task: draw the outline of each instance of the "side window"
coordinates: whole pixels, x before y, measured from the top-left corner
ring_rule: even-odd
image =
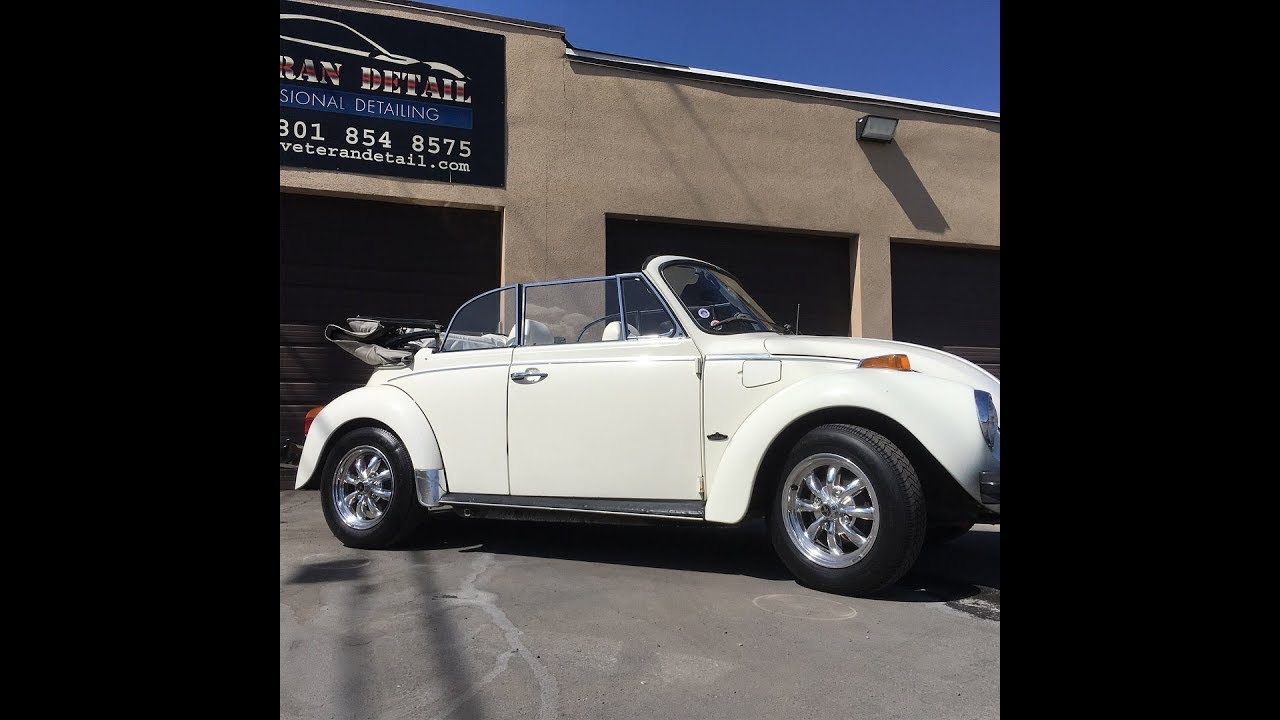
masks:
[[[525,320],[524,345],[570,344],[618,340],[623,338],[618,313],[617,279],[611,279],[529,287],[525,288],[524,314]]]
[[[516,288],[509,288],[476,297],[461,307],[453,319],[441,344],[442,352],[506,347],[514,344],[516,308]]]
[[[622,280],[627,329],[627,339],[634,339],[644,337],[673,337],[676,333],[676,329],[664,305],[644,280],[638,277],[630,277]]]

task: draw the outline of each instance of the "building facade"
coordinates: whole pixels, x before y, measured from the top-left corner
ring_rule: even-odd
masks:
[[[720,265],[736,275],[776,321],[798,325],[800,332],[890,338],[952,349],[999,372],[1000,117],[994,113],[695,69],[573,48],[563,28],[439,7],[357,0],[281,1],[280,237],[281,247],[281,430],[297,436],[305,411],[366,380],[368,369],[320,339],[320,327],[356,314],[448,319],[467,298],[501,284],[633,272],[649,254],[687,254]],[[858,138],[858,120],[867,116],[897,119],[891,142]]]

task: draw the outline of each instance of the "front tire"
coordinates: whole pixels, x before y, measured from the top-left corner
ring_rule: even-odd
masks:
[[[382,549],[401,542],[416,530],[425,516],[425,510],[418,505],[413,480],[413,466],[407,450],[394,434],[382,428],[368,427],[353,430],[338,438],[330,449],[322,472],[320,490],[324,517],[335,537],[348,547],[364,549]]]
[[[802,584],[824,591],[856,595],[874,594],[893,584],[911,568],[919,554],[928,522],[922,485],[911,463],[889,439],[866,428],[843,424],[827,424],[810,431],[796,445],[788,457],[773,496],[768,523],[775,552]]]

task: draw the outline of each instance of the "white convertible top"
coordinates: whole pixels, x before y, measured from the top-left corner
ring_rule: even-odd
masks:
[[[404,363],[423,347],[434,347],[438,337],[444,328],[437,321],[357,316],[347,319],[347,327],[331,324],[325,327],[324,337],[345,351],[370,365],[381,366]]]

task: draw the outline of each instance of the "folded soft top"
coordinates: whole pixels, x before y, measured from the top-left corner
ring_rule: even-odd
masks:
[[[402,363],[420,349],[433,346],[445,327],[437,321],[433,320],[368,316],[358,316],[347,319],[347,327],[331,324],[325,327],[324,336],[347,352],[367,363],[376,366]]]

